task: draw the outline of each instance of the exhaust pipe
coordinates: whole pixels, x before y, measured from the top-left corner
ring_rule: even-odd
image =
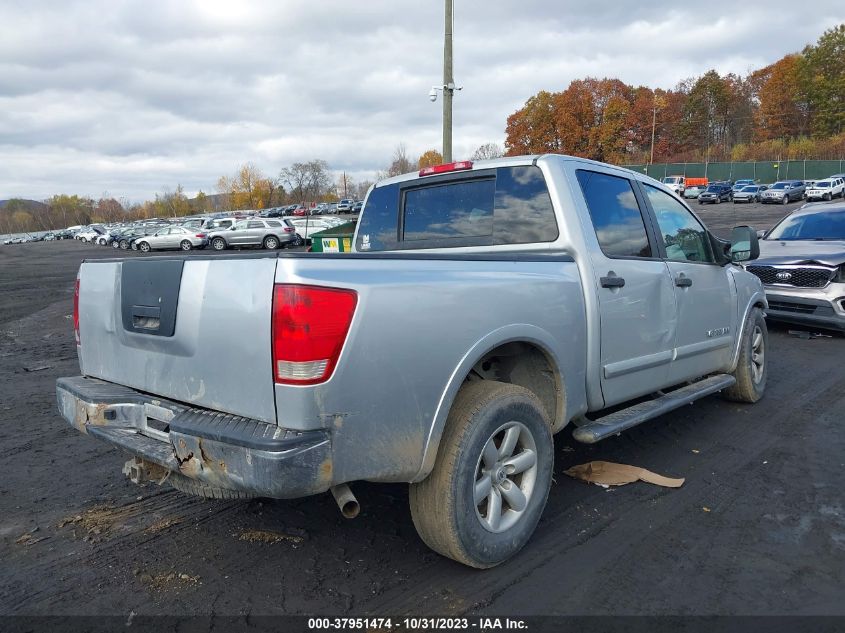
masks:
[[[357,517],[360,511],[360,505],[356,498],[347,484],[341,484],[332,487],[330,490],[335,499],[340,510],[344,517],[351,519]]]

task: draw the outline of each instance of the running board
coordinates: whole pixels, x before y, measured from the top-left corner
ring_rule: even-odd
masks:
[[[640,403],[597,419],[577,428],[573,432],[573,437],[578,441],[589,444],[595,443],[609,436],[618,434],[625,430],[693,402],[698,399],[712,394],[734,385],[736,381],[733,376],[725,374],[717,374],[691,384],[646,402]]]

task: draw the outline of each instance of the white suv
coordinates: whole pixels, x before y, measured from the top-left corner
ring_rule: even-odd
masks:
[[[817,181],[812,187],[808,189],[806,195],[808,201],[817,199],[829,201],[838,196],[843,196],[843,190],[845,190],[845,181],[841,178],[833,178]]]

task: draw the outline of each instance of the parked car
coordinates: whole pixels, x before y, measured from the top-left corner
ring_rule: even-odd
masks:
[[[76,233],[75,238],[83,242],[92,242],[105,233],[105,229],[102,227],[93,225]]]
[[[214,250],[223,250],[230,247],[257,246],[272,250],[282,247],[300,245],[296,230],[289,220],[277,219],[262,219],[255,218],[236,222],[229,230],[215,231],[209,234],[209,243]]]
[[[170,226],[160,229],[151,235],[145,236],[137,239],[137,249],[143,252],[155,250],[180,249],[184,251],[188,251],[194,248],[203,248],[208,244],[206,233],[198,233],[196,229],[179,226]]]
[[[335,217],[311,217],[307,218],[296,218],[287,221],[295,228],[297,234],[303,239],[307,241],[311,239],[311,235],[346,223],[348,221]]]
[[[232,217],[223,217],[221,218],[215,218],[207,220],[202,226],[202,230],[208,233],[230,229],[238,220]]]
[[[304,216],[309,215],[308,209],[304,205],[300,204],[295,206],[290,210],[290,215],[297,216]]]
[[[338,213],[351,213],[355,200],[350,198],[344,198],[339,201],[337,205],[337,209]]]
[[[845,180],[838,178],[833,178],[817,181],[814,185],[806,191],[806,197],[808,201],[817,200],[825,200],[829,201],[836,197],[842,197],[845,186]]]
[[[761,202],[765,204],[770,203],[777,203],[786,204],[792,201],[800,200],[804,197],[805,189],[803,181],[797,180],[791,181],[779,181],[775,183],[761,195]]]
[[[721,183],[713,183],[708,185],[707,189],[698,196],[698,204],[713,203],[717,204],[723,201],[731,201],[733,197],[733,193],[730,185]]]
[[[738,190],[733,192],[733,203],[744,202],[759,202],[762,194],[768,187],[765,185],[747,185]]]
[[[697,199],[700,194],[706,190],[706,186],[702,185],[690,185],[685,188],[683,196],[686,199]]]
[[[357,514],[358,503],[347,484],[360,480],[410,483],[411,517],[423,541],[436,551],[471,567],[490,568],[515,555],[529,540],[543,512],[555,468],[553,434],[574,425],[574,439],[590,444],[719,391],[730,400],[756,403],[764,394],[767,377],[766,297],[759,279],[735,265],[757,256],[757,235],[748,227],[735,227],[730,244],[716,238],[672,191],[642,174],[591,161],[549,154],[506,158],[474,168],[469,161],[440,166],[434,175],[413,173],[378,184],[371,190],[348,255],[312,254],[84,262],[79,271],[73,320],[81,375],[57,381],[58,410],[73,427],[132,454],[123,471],[135,482],[156,481],[195,495],[230,499],[251,497],[292,498],[331,491],[348,517]],[[233,330],[240,334],[205,347],[197,342]]]
[[[735,193],[741,190],[745,187],[757,184],[755,180],[751,179],[739,179],[733,184],[732,189],[734,193]]]
[[[766,314],[770,319],[811,325],[845,331],[845,202],[832,204],[809,204],[789,214],[770,230],[760,242],[760,258],[745,268],[760,278],[764,285],[769,304]]]
[[[360,213],[362,209],[363,205],[363,201],[356,201],[353,206],[352,209],[352,213]]]

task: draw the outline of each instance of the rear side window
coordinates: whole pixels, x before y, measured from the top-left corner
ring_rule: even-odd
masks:
[[[371,191],[361,217],[356,246],[359,251],[369,251],[520,244],[555,241],[559,233],[550,197],[541,170],[535,166],[520,166],[475,172],[464,177],[429,182],[423,179],[375,188]]]
[[[628,179],[598,172],[577,169],[576,174],[583,193],[602,252],[609,257],[652,257],[652,252],[648,240],[642,214],[631,184]]]
[[[266,221],[267,226],[272,227],[278,227],[282,226],[281,222],[273,220],[269,220],[271,221]]]

